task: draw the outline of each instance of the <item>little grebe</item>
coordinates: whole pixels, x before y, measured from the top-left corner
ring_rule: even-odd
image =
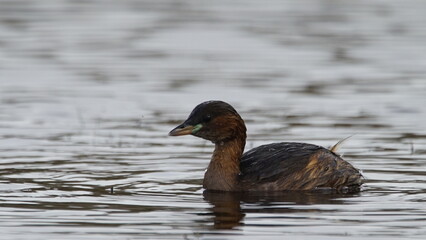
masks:
[[[275,143],[259,146],[243,154],[246,141],[246,127],[244,122],[233,106],[221,101],[207,101],[196,106],[186,121],[172,130],[169,134],[170,136],[193,135],[211,141],[215,144],[215,149],[211,160],[204,177],[203,186],[207,190],[230,191],[269,191],[292,190],[334,189],[338,191],[353,192],[359,191],[364,179],[359,171],[332,151],[312,144],[289,142]]]

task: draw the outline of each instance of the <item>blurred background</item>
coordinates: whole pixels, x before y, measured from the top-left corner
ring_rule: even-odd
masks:
[[[359,1],[333,0],[266,1],[112,0],[77,1],[73,0],[0,0],[0,210],[0,228],[5,239],[141,239],[256,239],[266,236],[271,239],[280,239],[283,235],[304,239],[310,236],[326,238],[418,239],[425,235],[426,197],[426,107],[426,2],[421,0]],[[214,99],[227,101],[240,112],[248,127],[247,149],[271,142],[282,141],[308,142],[328,147],[345,137],[353,135],[341,151],[346,160],[364,171],[367,183],[363,192],[352,196],[318,196],[293,194],[270,199],[203,195],[201,182],[212,151],[211,143],[191,137],[171,138],[166,134],[188,115],[199,102]]]

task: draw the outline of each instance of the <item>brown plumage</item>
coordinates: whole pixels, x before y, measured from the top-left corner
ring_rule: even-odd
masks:
[[[232,106],[222,101],[209,101],[200,104],[194,109],[186,121],[171,131],[168,135],[175,136],[186,135],[190,134],[213,142],[215,146],[212,158],[204,177],[203,187],[208,190],[229,191],[271,191],[294,190],[311,190],[325,188],[351,192],[358,191],[363,183],[363,177],[357,169],[330,150],[312,144],[289,142],[267,144],[253,149],[243,154],[246,140],[246,128],[243,120]]]

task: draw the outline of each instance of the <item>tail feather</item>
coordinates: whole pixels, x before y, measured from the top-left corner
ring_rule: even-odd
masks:
[[[345,142],[354,135],[351,135],[347,137],[338,141],[337,143],[330,148],[330,151],[337,154],[337,152],[343,144]]]

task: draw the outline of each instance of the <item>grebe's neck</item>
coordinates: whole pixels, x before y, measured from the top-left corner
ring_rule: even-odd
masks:
[[[243,153],[246,141],[246,133],[244,123],[242,129],[232,139],[218,142],[215,143],[215,147],[212,158],[205,174],[204,178],[203,187],[208,190],[229,191],[238,191],[238,176],[240,172],[240,160]]]

